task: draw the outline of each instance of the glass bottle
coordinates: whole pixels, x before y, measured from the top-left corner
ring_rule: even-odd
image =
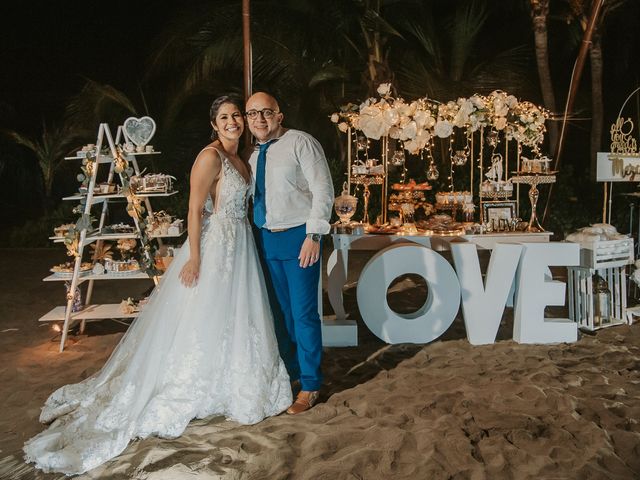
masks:
[[[594,327],[599,327],[611,323],[612,295],[607,282],[597,271],[593,276],[592,283],[594,302]]]
[[[348,224],[351,218],[354,214],[357,206],[357,198],[349,194],[347,182],[344,182],[342,194],[334,199],[334,208],[340,220],[340,222],[343,226]]]

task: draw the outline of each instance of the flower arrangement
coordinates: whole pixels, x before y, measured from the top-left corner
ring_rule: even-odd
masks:
[[[547,113],[544,109],[526,101],[520,101],[514,96],[499,90],[492,92],[486,96],[475,94],[468,98],[461,98],[443,103],[424,97],[408,103],[403,99],[391,97],[391,83],[379,85],[378,92],[381,98],[369,98],[359,105],[347,104],[329,118],[344,133],[350,128],[360,130],[368,138],[377,140],[385,136],[400,140],[407,151],[415,154],[426,148],[432,137],[449,138],[453,133],[455,128],[463,129],[468,134],[487,127],[497,131],[503,131],[508,139],[514,139],[536,151],[544,136]]]
[[[127,259],[130,254],[136,247],[137,243],[136,239],[128,238],[122,238],[117,241],[117,247],[120,252],[123,259]]]

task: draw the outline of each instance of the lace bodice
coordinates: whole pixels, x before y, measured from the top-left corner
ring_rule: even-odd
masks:
[[[247,203],[250,185],[248,184],[240,173],[231,163],[227,158],[221,155],[222,161],[223,174],[217,200],[215,209],[212,208],[212,214],[221,219],[241,220],[246,218],[247,212]]]

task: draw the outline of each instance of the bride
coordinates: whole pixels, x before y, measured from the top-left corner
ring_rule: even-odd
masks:
[[[200,152],[192,166],[188,221],[188,238],[145,307],[122,339],[100,372],[80,383],[64,386],[53,393],[45,403],[40,418],[43,423],[53,422],[47,429],[25,443],[25,459],[45,471],[77,475],[93,468],[120,454],[131,440],[155,435],[167,438],[179,437],[191,419],[219,415],[243,424],[252,424],[282,412],[292,401],[289,377],[279,355],[265,286],[250,226],[246,214],[250,175],[247,165],[238,155],[238,146],[245,127],[238,98],[224,96],[214,100],[210,112],[214,141]]]

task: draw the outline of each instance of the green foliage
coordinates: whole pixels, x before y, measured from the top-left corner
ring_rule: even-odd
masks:
[[[554,232],[554,238],[560,240],[565,238],[567,234],[571,233],[582,227],[601,222],[602,192],[600,183],[597,185],[589,181],[588,172],[577,172],[572,165],[566,165],[558,175],[557,181],[553,188],[553,193],[544,226],[547,230]],[[548,186],[541,186],[540,199],[537,212],[541,219],[545,206],[544,201],[547,197]],[[524,195],[525,203],[529,202]],[[528,216],[524,216],[525,220]]]
[[[0,246],[5,247],[18,247],[22,248],[35,247],[51,247],[51,241],[48,237],[55,235],[53,229],[59,225],[68,223],[73,216],[72,211],[73,206],[68,202],[62,202],[56,209],[43,215],[39,218],[27,221],[22,225],[14,227],[7,232],[9,234],[0,236]]]
[[[437,100],[447,100],[477,92],[484,93],[500,88],[527,100],[540,98],[535,73],[529,4],[460,0],[453,2],[430,2],[414,0],[282,0],[276,4],[270,0],[254,0],[251,5],[254,90],[268,90],[280,100],[286,126],[306,130],[320,140],[327,153],[337,195],[346,177],[345,138],[327,118],[347,101],[363,101],[370,91],[373,74],[386,68],[398,94],[413,99],[427,94]],[[208,108],[215,95],[242,91],[241,0],[215,0],[185,8],[154,43],[158,47],[149,55],[145,75],[132,93],[88,79],[80,92],[71,99],[59,128],[43,128],[42,138],[29,138],[14,132],[8,136],[34,153],[42,173],[43,197],[51,202],[52,185],[64,155],[82,140],[94,142],[99,122],[117,126],[129,115],[151,115],[159,125],[153,144],[163,155],[145,160],[151,170],[175,175],[180,195],[154,200],[154,207],[185,218],[188,208],[188,172],[198,150],[208,142],[209,127]],[[559,233],[599,220],[600,189],[566,161],[555,187],[546,227]],[[69,222],[69,217],[52,220],[61,208],[11,231],[16,245],[47,245],[52,225]],[[560,52],[569,35],[580,38],[575,20],[568,29],[556,21],[550,31],[560,45],[549,53],[565,64],[568,57]],[[441,177],[434,187],[446,188],[447,165],[436,151]],[[411,158],[417,181],[425,174],[424,160]],[[610,15],[632,25],[635,17],[624,18],[623,9],[611,9]],[[468,168],[456,173],[456,189],[468,174]],[[543,210],[547,187],[541,189],[539,213]],[[565,12],[570,1],[553,8]],[[623,0],[615,0],[611,5],[623,4]],[[528,203],[524,192],[523,211]],[[619,42],[629,48],[630,42]]]
[[[10,139],[17,144],[26,148],[32,152],[38,163],[44,186],[43,198],[43,202],[46,207],[51,200],[51,194],[55,175],[62,166],[64,161],[64,157],[72,150],[73,146],[77,146],[79,140],[82,136],[81,130],[66,122],[49,128],[44,121],[40,138],[34,138],[12,130],[6,130],[2,132]]]

